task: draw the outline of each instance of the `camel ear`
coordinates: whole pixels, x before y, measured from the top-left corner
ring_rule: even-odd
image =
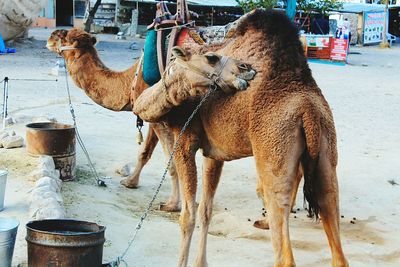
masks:
[[[78,43],[77,38],[72,34],[70,33],[72,32],[67,32],[69,33],[65,36],[65,40],[69,43],[71,44],[75,43]]]
[[[204,55],[208,61],[209,64],[214,65],[218,62],[220,61],[220,56],[214,53],[207,53]]]
[[[189,52],[182,48],[178,46],[176,46],[172,48],[172,53],[174,57],[179,58],[186,61],[190,59],[191,55],[190,52]]]

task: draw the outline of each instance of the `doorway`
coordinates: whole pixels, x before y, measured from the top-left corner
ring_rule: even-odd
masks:
[[[56,26],[73,26],[73,0],[56,0]]]

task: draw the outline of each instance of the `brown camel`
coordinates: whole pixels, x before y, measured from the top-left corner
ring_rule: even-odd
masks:
[[[77,86],[83,89],[89,97],[99,104],[106,108],[116,111],[130,111],[131,109],[129,97],[135,97],[143,92],[148,86],[143,80],[140,68],[134,88],[132,88],[132,81],[139,62],[137,62],[130,68],[122,72],[116,72],[107,68],[101,61],[94,46],[96,43],[96,38],[85,32],[80,29],[73,29],[69,30],[55,30],[48,39],[47,46],[49,50],[59,54],[66,59],[66,64],[72,78]],[[121,180],[121,184],[129,188],[137,188],[139,181],[141,171],[149,160],[159,140],[166,155],[169,155],[173,144],[173,136],[169,129],[163,124],[150,123],[148,133],[145,139],[144,144],[138,155],[138,161],[133,172],[130,177]],[[172,184],[170,197],[168,201],[160,205],[160,210],[165,211],[180,211],[179,198],[179,187],[177,175],[174,163],[172,163],[169,170]],[[214,49],[209,47],[197,44],[192,38],[188,38],[185,42],[187,47],[191,47],[195,50],[199,50]],[[268,220],[255,221],[254,226],[263,229],[269,229]],[[294,190],[293,194],[291,207],[294,207],[297,190]],[[77,42],[85,44],[77,47]],[[74,53],[67,52],[74,49]],[[118,88],[114,88],[116,84]]]
[[[182,207],[180,219],[181,231],[181,246],[178,266],[187,266],[190,244],[195,225],[197,178],[195,156],[197,150],[201,148],[204,156],[203,169],[203,190],[199,208],[200,220],[200,245],[194,266],[207,266],[206,255],[207,234],[212,212],[212,203],[220,178],[223,162],[250,156],[254,156],[258,173],[257,184],[257,191],[263,200],[269,215],[269,223],[275,258],[275,266],[295,266],[289,235],[289,219],[291,196],[297,185],[300,167],[304,172],[304,194],[309,206],[308,210],[310,214],[321,218],[332,253],[332,266],[348,266],[340,241],[338,184],[336,173],[337,159],[336,136],[332,113],[329,106],[312,76],[299,39],[297,30],[285,15],[271,10],[258,9],[246,15],[239,21],[234,37],[226,43],[214,48],[221,54],[247,60],[258,73],[248,89],[233,95],[221,97],[220,93],[213,94],[201,109],[199,115],[191,122],[191,126],[182,137],[174,158],[183,192]],[[190,85],[194,82],[182,66],[173,61],[174,71],[164,78],[164,83],[159,83],[146,90],[161,90],[176,92],[184,95],[193,90]],[[173,108],[166,114],[152,114],[141,118],[153,121],[164,121],[174,134],[176,140],[188,113],[197,102],[180,100],[179,106]],[[134,112],[141,116],[146,114],[140,105],[154,101],[154,105],[162,104],[166,99],[154,99],[148,101],[139,97],[134,106]],[[179,59],[190,62],[191,58],[190,54],[182,53]],[[173,83],[177,79],[183,80],[179,84]],[[167,99],[170,94],[164,94]]]
[[[138,60],[127,70],[119,72],[108,69],[99,58],[96,48],[94,46],[96,43],[96,38],[80,29],[74,28],[70,30],[56,30],[52,33],[47,42],[47,48],[52,51],[61,55],[65,60],[67,68],[72,79],[79,88],[82,88],[89,97],[98,104],[108,109],[116,111],[132,111],[131,102],[131,94],[133,90],[141,92],[149,86],[141,78],[136,81],[135,88],[131,88],[139,62]],[[137,163],[133,172],[128,178],[121,180],[121,184],[128,188],[137,188],[139,183],[140,173],[143,168],[149,160],[159,140],[162,146],[164,153],[168,154],[172,147],[173,136],[164,125],[150,123],[148,132],[141,150],[139,151]],[[180,210],[179,203],[179,188],[177,174],[173,162],[169,170],[172,180],[172,186],[171,195],[168,201],[160,206],[160,209],[166,211],[176,211]],[[140,68],[138,77],[142,77]]]
[[[127,70],[120,72],[113,71],[109,69],[102,63],[94,46],[96,43],[96,38],[80,29],[75,28],[70,30],[57,30],[52,33],[47,42],[48,49],[59,54],[65,59],[68,71],[76,85],[84,90],[86,94],[98,104],[106,108],[116,111],[132,111],[131,98],[140,93],[149,86],[143,81],[141,68],[138,69],[139,61]],[[148,133],[143,148],[139,153],[138,162],[132,175],[128,178],[121,181],[124,186],[131,188],[136,188],[138,184],[141,170],[151,157],[153,151],[159,139],[165,154],[169,156],[173,143],[173,134],[162,124],[150,124]],[[168,201],[159,208],[164,211],[176,211],[180,210],[179,202],[179,185],[174,163],[168,168],[172,179],[172,190],[171,195]],[[225,70],[240,73],[242,75],[251,70],[244,68],[238,69],[237,66],[244,65],[240,62],[230,59],[226,63]],[[243,89],[243,84],[238,83],[235,77],[222,73],[228,84],[233,88]],[[132,83],[137,73],[137,82]],[[229,83],[231,78],[234,83]],[[131,87],[134,83],[135,88]],[[211,54],[208,58],[212,58]]]

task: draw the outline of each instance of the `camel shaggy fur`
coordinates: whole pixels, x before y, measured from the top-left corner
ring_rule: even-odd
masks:
[[[207,235],[212,213],[212,203],[219,182],[224,161],[228,161],[254,155],[258,174],[257,181],[257,192],[262,199],[269,216],[269,223],[275,258],[275,266],[295,266],[289,235],[289,217],[292,195],[297,186],[301,168],[304,172],[304,194],[309,206],[309,214],[321,218],[332,253],[332,266],[349,266],[341,247],[339,220],[339,193],[336,172],[337,161],[336,134],[332,113],[327,102],[312,76],[294,25],[283,14],[270,10],[258,9],[246,15],[240,20],[234,38],[222,45],[213,48],[219,53],[239,59],[245,59],[258,73],[248,89],[229,96],[222,97],[220,92],[211,95],[182,137],[174,158],[182,188],[182,207],[180,219],[181,231],[181,245],[178,266],[187,266],[192,235],[195,228],[197,180],[195,153],[201,148],[204,157],[203,164],[203,185],[202,196],[198,210],[200,218],[200,239],[199,248],[194,266],[200,267],[207,266],[206,255]],[[168,114],[160,114],[158,120],[165,122],[173,133],[176,140],[188,115],[197,103],[192,101],[187,101],[174,108]],[[190,86],[175,88],[177,85],[171,82],[175,78],[172,73],[165,80],[169,90],[191,90]],[[199,48],[197,52],[208,51],[214,47]],[[193,81],[187,80],[179,85],[189,85]],[[158,89],[159,83],[149,90]],[[156,98],[155,103],[165,100]]]
[[[108,109],[116,111],[131,111],[131,106],[130,97],[133,101],[149,86],[144,82],[141,70],[141,68],[135,76],[139,62],[138,60],[133,66],[126,70],[121,72],[116,72],[108,69],[100,59],[94,46],[97,42],[96,38],[80,29],[74,28],[70,30],[55,30],[48,39],[47,46],[49,50],[59,54],[65,59],[69,73],[76,85],[84,90],[86,94],[90,97],[97,103]],[[141,150],[139,151],[137,163],[133,172],[128,178],[121,180],[121,184],[128,188],[137,188],[138,186],[141,171],[150,159],[153,152],[159,140],[166,155],[170,154],[173,144],[173,136],[170,130],[163,124],[150,123],[147,135]],[[172,184],[170,199],[165,203],[161,203],[160,210],[165,211],[180,211],[179,200],[179,188],[178,179],[174,163],[172,162],[169,170]],[[208,49],[215,50],[215,47],[199,45],[190,38],[185,41],[185,46],[190,48],[197,53],[203,53]],[[268,223],[265,219],[260,221],[256,221],[254,225],[259,228],[265,229],[269,228]],[[297,189],[293,194],[292,208],[294,207]]]

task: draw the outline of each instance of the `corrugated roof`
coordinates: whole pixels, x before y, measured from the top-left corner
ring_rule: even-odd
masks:
[[[384,11],[385,5],[374,4],[370,4],[352,3],[343,3],[343,8],[338,10],[333,10],[347,13],[358,13],[374,11]]]

